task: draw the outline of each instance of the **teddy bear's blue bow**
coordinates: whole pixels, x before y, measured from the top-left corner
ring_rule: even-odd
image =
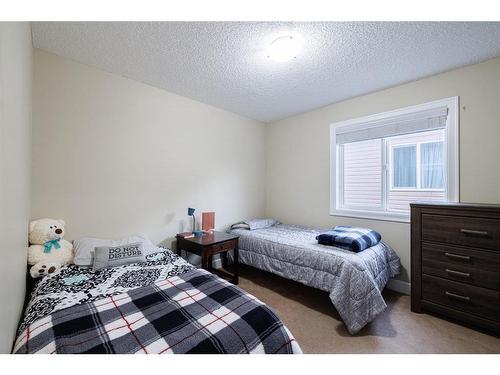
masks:
[[[59,242],[60,242],[60,238],[57,239],[45,242],[44,245],[44,253],[50,253],[53,246],[54,247],[58,250],[61,246]]]

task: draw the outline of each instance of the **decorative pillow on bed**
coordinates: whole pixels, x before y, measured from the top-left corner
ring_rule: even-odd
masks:
[[[236,223],[232,225],[231,224],[231,229],[245,229],[250,230],[250,225],[244,222],[238,222],[240,223]]]
[[[119,246],[134,243],[142,243],[145,251],[145,255],[147,255],[158,251],[158,248],[147,238],[140,236],[130,236],[119,240],[99,239],[100,238],[83,237],[78,239],[73,242],[74,250],[75,254],[74,259],[74,263],[79,266],[92,266],[93,262],[92,258],[92,254],[95,248],[105,246],[110,247],[115,246]]]
[[[93,270],[97,271],[104,268],[111,267],[115,267],[127,264],[144,262],[146,261],[143,243],[138,242],[129,244],[117,246],[101,246],[95,248],[93,256]]]
[[[364,228],[348,226],[337,226],[332,230],[321,234],[316,237],[319,244],[343,247],[355,252],[359,252],[364,250],[379,243],[381,239],[381,235],[377,232],[373,230]]]
[[[266,228],[279,224],[279,221],[278,221],[274,219],[252,219],[254,220],[243,221],[236,223],[231,226],[231,229],[246,229],[251,230],[262,229]]]

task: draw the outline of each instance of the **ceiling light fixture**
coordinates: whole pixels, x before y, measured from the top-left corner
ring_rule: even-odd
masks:
[[[292,59],[296,57],[301,48],[301,41],[298,37],[294,36],[286,35],[288,36],[283,36],[276,39],[270,44],[268,51],[267,57],[275,61],[280,62],[284,62]]]

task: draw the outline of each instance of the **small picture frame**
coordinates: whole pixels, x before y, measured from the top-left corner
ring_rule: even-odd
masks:
[[[215,212],[203,212],[202,215],[202,230],[205,232],[211,232],[214,230],[215,226]]]

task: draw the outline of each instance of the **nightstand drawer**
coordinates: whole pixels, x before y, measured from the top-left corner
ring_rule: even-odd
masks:
[[[500,250],[500,220],[496,219],[492,219],[469,217],[426,214],[422,214],[422,239],[425,241],[433,241],[487,249]]]
[[[500,253],[470,249],[431,243],[422,242],[422,272],[428,274],[477,286],[484,287],[496,290],[500,290]]]
[[[432,302],[493,320],[498,320],[500,312],[499,292],[494,291],[436,277],[426,275],[422,275],[422,295],[423,299]]]
[[[212,252],[221,252],[233,249],[236,247],[236,243],[233,239],[233,241],[229,241],[222,243],[213,245],[212,248]]]

